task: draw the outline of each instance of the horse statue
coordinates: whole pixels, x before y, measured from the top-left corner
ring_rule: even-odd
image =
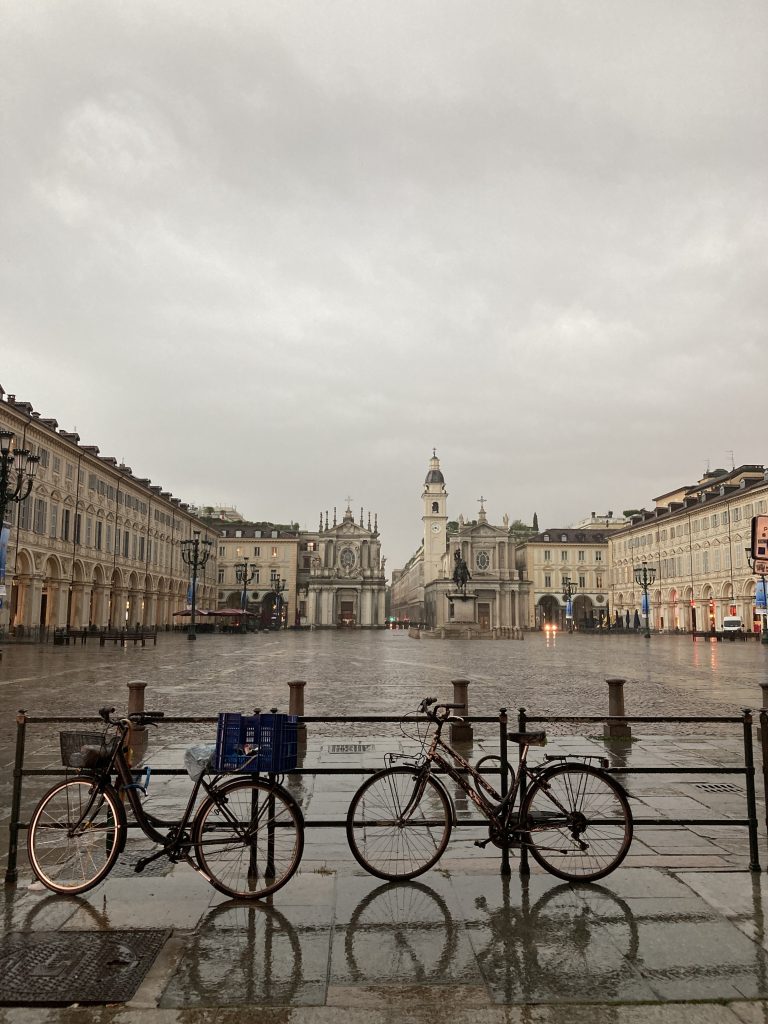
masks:
[[[453,581],[462,594],[466,594],[466,589],[467,583],[471,578],[466,562],[461,555],[461,551],[457,549],[454,554],[454,562],[455,564],[453,576]]]

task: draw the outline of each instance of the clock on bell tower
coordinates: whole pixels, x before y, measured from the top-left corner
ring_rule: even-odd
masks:
[[[446,531],[447,521],[447,493],[444,479],[435,449],[433,449],[433,455],[430,461],[422,495],[423,503],[424,545],[424,585],[440,577],[442,559],[446,549],[447,537]]]

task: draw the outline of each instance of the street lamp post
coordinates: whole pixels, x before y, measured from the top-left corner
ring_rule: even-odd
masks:
[[[200,530],[193,530],[193,538],[180,541],[182,559],[184,563],[192,569],[191,618],[190,630],[187,637],[191,641],[196,640],[196,588],[198,571],[205,566],[211,554],[212,546],[212,541],[208,539],[200,540]]]
[[[634,578],[636,583],[642,588],[643,594],[643,608],[645,620],[645,628],[644,635],[648,640],[651,637],[649,619],[650,607],[648,589],[653,583],[656,577],[656,569],[648,564],[644,558],[640,566],[635,567],[634,572]]]
[[[25,500],[30,494],[40,456],[31,454],[27,449],[14,449],[15,435],[12,431],[0,430],[0,528],[4,524],[6,511],[9,504],[14,502],[19,503]]]
[[[746,546],[745,551],[748,566],[752,572],[760,577],[761,583],[764,610],[761,615],[761,643],[768,644],[768,595],[766,592],[766,576],[764,572],[755,573],[755,561],[752,556],[752,549]]]
[[[282,620],[283,606],[284,602],[282,596],[286,588],[286,581],[282,579],[279,575],[275,575],[271,581],[273,590],[276,595],[276,600],[275,604],[279,630]],[[284,628],[287,628],[287,610],[286,613],[286,619]]]
[[[241,625],[241,632],[246,632],[247,592],[247,588],[256,576],[257,569],[248,565],[248,557],[245,557],[243,562],[235,565],[235,572],[237,581],[242,584],[241,607],[242,614]]]
[[[566,603],[566,617],[568,624],[568,628],[569,632],[573,632],[573,613],[572,598],[578,587],[571,581],[570,576],[564,576],[562,581],[563,589],[563,599]]]

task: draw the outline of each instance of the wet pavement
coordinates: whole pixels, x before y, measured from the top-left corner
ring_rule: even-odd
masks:
[[[586,736],[554,735],[546,753],[599,753],[635,772],[623,777],[636,819],[659,818],[670,823],[638,825],[630,854],[620,869],[598,883],[573,885],[549,876],[532,863],[530,875],[501,876],[498,850],[473,847],[481,829],[458,827],[439,866],[409,884],[384,883],[358,868],[340,828],[310,827],[300,870],[271,900],[253,906],[226,900],[189,867],[158,862],[152,873],[134,875],[129,864],[146,842],[133,833],[123,861],[100,887],[81,897],[60,897],[38,888],[23,857],[17,887],[5,887],[2,910],[5,935],[65,935],[75,956],[79,934],[163,931],[169,934],[132,998],[113,1006],[62,1008],[19,1006],[0,1008],[0,1022],[48,1021],[239,1021],[294,1022],[485,1021],[533,1024],[768,1022],[768,882],[765,873],[750,871],[747,830],[734,822],[746,816],[744,776],[705,774],[705,767],[730,768],[743,764],[739,725],[711,732],[674,736],[638,732],[629,746],[606,746],[593,725]],[[227,697],[227,709],[276,702],[288,678],[311,678],[308,663],[298,672],[296,647],[275,652],[279,681],[264,675],[272,637],[245,637],[235,647],[189,653],[173,639],[157,648],[170,667],[206,662],[211,691],[180,701],[191,680],[171,683],[158,658],[96,652],[91,670],[102,682],[105,662],[111,667],[112,691],[142,673],[169,714],[205,714],[224,709],[223,690],[236,677],[238,698]],[[502,684],[491,678],[495,662],[525,647],[536,679],[519,682],[531,711],[544,711],[541,689],[549,652],[535,641],[466,645],[485,648],[476,673],[440,660],[402,679],[399,697],[386,680],[407,657],[427,658],[418,642],[379,635],[371,644],[346,648],[363,674],[378,662],[375,706],[354,709],[370,714],[400,711],[427,687],[450,697],[447,680],[464,674],[490,693],[488,708],[473,704],[475,713],[492,713]],[[664,694],[667,713],[733,714],[755,689],[766,662],[759,644],[716,650],[720,664],[728,657],[732,694],[720,669],[692,664],[692,652],[673,649],[679,638],[659,638],[671,644],[660,660],[667,668],[686,659],[678,681],[645,679],[644,712]],[[41,685],[30,651],[6,653],[0,674],[9,719],[20,695],[34,712],[85,713],[83,693],[95,704],[100,698],[98,678],[82,679],[84,654],[69,663],[46,652],[48,686]],[[361,726],[311,726],[304,767],[379,768],[386,750],[408,749],[410,740]],[[311,821],[342,820],[361,775],[306,775],[290,776],[288,785]],[[574,708],[593,700],[596,712],[605,710],[604,676],[622,674],[604,652],[598,669],[580,667],[578,688],[567,697]],[[180,806],[190,786],[186,777],[154,776],[148,806],[155,814]],[[148,758],[155,767],[179,766],[184,745],[178,726],[153,733]],[[38,726],[29,728],[29,767],[55,769],[58,759],[51,728]],[[495,749],[494,730],[477,728],[471,758]],[[25,779],[24,816],[51,779]],[[262,644],[244,697],[241,688],[248,643]],[[764,805],[758,784],[760,865],[768,866]],[[331,672],[324,640],[315,648],[313,670],[327,680]],[[339,709],[343,695],[322,691],[311,698],[326,711]],[[625,663],[637,668],[646,651],[624,638]],[[10,728],[2,749],[4,794],[9,794]],[[637,773],[647,766],[665,766],[665,775]],[[682,816],[706,822],[686,827],[672,823]],[[574,643],[569,657],[590,660]],[[456,799],[460,818],[470,815],[466,803]]]

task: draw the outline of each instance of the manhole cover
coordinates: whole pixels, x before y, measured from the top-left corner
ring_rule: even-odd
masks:
[[[711,793],[732,793],[736,794],[745,792],[740,787],[735,784],[729,783],[700,783],[694,785],[696,789]]]
[[[375,744],[371,743],[349,743],[345,744],[330,744],[328,747],[328,753],[337,754],[357,754],[369,752],[375,748]]]
[[[102,1004],[127,1001],[133,996],[170,933],[167,929],[142,931],[9,933],[0,940],[0,1005],[66,1005],[77,1002]]]

